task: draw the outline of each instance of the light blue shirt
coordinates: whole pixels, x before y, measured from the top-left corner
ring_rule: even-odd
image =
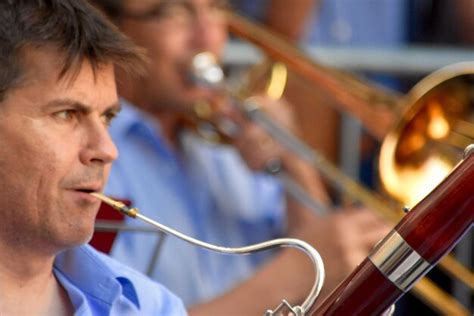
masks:
[[[210,144],[189,133],[182,136],[182,153],[175,153],[162,141],[159,124],[148,116],[123,102],[123,110],[111,126],[110,132],[119,150],[119,158],[113,165],[106,193],[114,197],[128,199],[146,215],[172,228],[201,240],[220,245],[233,247],[251,244],[280,236],[285,230],[284,198],[281,187],[270,176],[250,172],[235,150],[227,146],[218,146]],[[174,237],[167,236],[157,264],[152,270],[151,276],[174,292],[188,305],[208,300],[228,290],[251,275],[259,264],[272,254],[267,253],[245,256],[234,256],[213,253],[188,244]],[[158,234],[142,233],[120,233],[113,246],[111,256],[145,273],[149,268],[155,247],[159,240]],[[128,224],[140,226],[147,225],[133,219],[127,219]]]
[[[75,310],[74,315],[80,316],[97,315],[161,315],[166,316],[177,315],[187,315],[182,302],[165,288],[139,273],[86,245],[85,245],[61,252],[56,258],[54,265],[54,274],[67,292]]]
[[[314,11],[313,16],[307,21],[303,41],[308,44],[334,46],[340,47],[345,46],[365,47],[369,46],[378,47],[401,46],[407,41],[408,9],[408,0],[320,0]],[[241,0],[236,2],[238,8],[247,16],[262,20],[271,1],[267,0]]]

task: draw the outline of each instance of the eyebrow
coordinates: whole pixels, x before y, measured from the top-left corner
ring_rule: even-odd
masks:
[[[78,111],[86,113],[90,113],[92,111],[92,107],[85,104],[79,101],[72,99],[67,98],[63,99],[56,99],[51,101],[47,103],[46,104],[44,108],[49,110],[62,107],[67,106],[71,107]],[[121,111],[121,106],[118,100],[112,104],[106,107],[103,113],[112,112],[113,112],[117,113]]]

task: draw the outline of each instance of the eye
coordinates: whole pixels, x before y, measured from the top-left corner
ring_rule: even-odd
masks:
[[[117,116],[118,112],[116,111],[111,111],[104,113],[102,116],[102,120],[105,126],[110,126],[113,119]]]
[[[62,110],[54,113],[54,117],[60,120],[65,121],[70,121],[76,118],[77,116],[77,110],[72,109],[68,109],[66,110]]]

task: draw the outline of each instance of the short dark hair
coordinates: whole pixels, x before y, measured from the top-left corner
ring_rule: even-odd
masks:
[[[20,83],[24,72],[22,68],[22,57],[26,47],[37,47],[56,46],[64,56],[63,66],[58,79],[71,71],[77,71],[85,60],[89,61],[94,72],[102,65],[111,63],[129,72],[136,73],[143,69],[145,57],[142,50],[137,47],[97,10],[84,0],[0,0],[0,102],[4,99],[6,93]]]
[[[124,10],[124,5],[123,0],[90,0],[91,5],[92,4],[99,9],[105,14],[113,21],[117,23]]]

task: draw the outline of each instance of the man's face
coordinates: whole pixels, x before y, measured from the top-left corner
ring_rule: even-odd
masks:
[[[0,204],[3,211],[0,223],[0,237],[4,240],[27,243],[37,245],[38,250],[55,251],[86,242],[92,234],[94,219],[100,203],[86,192],[90,191],[102,191],[109,172],[110,164],[117,156],[117,151],[109,136],[107,129],[109,121],[118,111],[116,88],[114,79],[113,66],[108,64],[97,70],[95,79],[90,65],[85,61],[77,76],[58,80],[58,75],[61,68],[59,55],[55,49],[43,48],[26,51],[24,60],[25,78],[20,86],[8,92],[4,100],[0,104]]]
[[[151,62],[149,69],[149,76],[138,88],[140,97],[145,98],[147,105],[160,108],[164,107],[179,111],[189,108],[196,99],[202,97],[206,92],[199,88],[189,79],[188,71],[191,60],[194,55],[203,51],[210,51],[219,57],[227,39],[227,33],[224,9],[224,0],[143,0],[139,1],[131,0],[126,0],[124,8],[129,15],[141,16],[148,13],[148,18],[136,18],[124,17],[120,22],[121,29],[139,45],[147,49]]]

